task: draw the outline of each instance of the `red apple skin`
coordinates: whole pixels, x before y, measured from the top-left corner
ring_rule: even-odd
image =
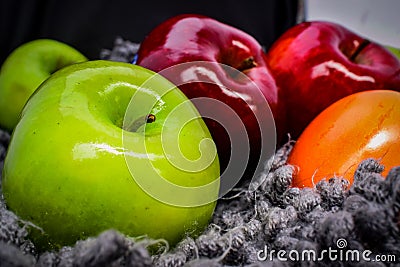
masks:
[[[382,88],[396,90],[400,90],[400,62],[387,49],[380,45],[367,40],[346,28],[335,23],[320,21],[313,21],[299,24],[291,28],[275,41],[267,53],[267,63],[280,89],[281,98],[285,99],[287,106],[287,126],[293,138],[297,138],[309,123],[322,111],[331,104],[346,96],[357,92]]]
[[[157,72],[181,63],[199,61],[220,63],[228,65],[241,71],[249,77],[253,84],[234,78],[223,68],[216,63],[214,67],[201,65],[209,70],[201,73],[202,79],[212,83],[205,82],[187,83],[182,74],[185,70],[174,70],[173,74],[163,74],[180,88],[189,99],[204,97],[215,99],[223,102],[233,109],[240,117],[246,128],[250,143],[250,162],[255,164],[259,160],[261,136],[254,114],[258,112],[248,106],[261,104],[260,95],[267,100],[275,121],[278,133],[278,138],[282,136],[285,118],[283,105],[278,98],[278,89],[272,76],[265,62],[265,55],[260,44],[248,34],[238,29],[205,16],[188,14],[174,17],[157,26],[143,41],[138,52],[137,64]],[[206,118],[206,123],[216,144],[222,171],[229,163],[231,147],[229,137],[221,124]],[[236,122],[232,122],[229,114],[225,114],[218,106],[211,105],[199,105],[195,104],[201,115],[213,113],[219,115],[225,127],[228,124],[239,131],[241,127],[235,127]],[[219,86],[215,84],[215,77],[230,90],[224,90]],[[245,97],[246,102],[242,99],[232,95],[232,91]],[[251,57],[254,64],[246,64]],[[271,116],[271,126],[274,123]],[[269,140],[275,144],[276,140]]]

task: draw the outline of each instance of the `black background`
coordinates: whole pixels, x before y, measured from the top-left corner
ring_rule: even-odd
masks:
[[[107,0],[88,1],[82,0],[0,0],[0,65],[11,51],[20,45],[28,41],[40,38],[49,38],[61,41],[73,46],[91,59],[97,59],[102,48],[111,49],[117,36],[138,43],[157,25],[172,16],[185,13],[194,13],[206,15],[241,29],[252,35],[263,45],[268,48],[277,37],[296,22],[297,7],[298,2],[294,0],[247,0],[243,1],[229,0],[191,0],[169,0],[165,1],[153,0]]]

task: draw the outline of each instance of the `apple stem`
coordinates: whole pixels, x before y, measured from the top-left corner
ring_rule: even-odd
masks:
[[[366,46],[370,44],[370,41],[368,39],[364,39],[361,43],[356,49],[352,55],[350,55],[350,61],[355,62],[355,61],[357,57],[362,51]]]
[[[253,57],[249,57],[245,59],[237,68],[237,70],[242,71],[242,72],[246,70],[257,66],[257,65]]]
[[[151,114],[149,114],[148,116],[147,114],[146,123],[153,123],[156,119],[155,115]]]

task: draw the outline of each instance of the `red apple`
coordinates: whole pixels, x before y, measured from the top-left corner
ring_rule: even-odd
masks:
[[[250,154],[248,170],[253,174],[254,168],[260,161],[260,155],[268,150],[272,154],[275,148],[276,135],[274,126],[273,115],[277,124],[278,131],[283,128],[283,111],[282,106],[278,99],[278,90],[265,62],[265,55],[260,44],[250,35],[238,29],[205,16],[195,15],[181,15],[172,18],[161,24],[149,33],[142,43],[138,52],[137,64],[162,74],[180,88],[194,103],[205,120],[208,127],[216,144],[222,170],[227,169],[228,164],[236,168],[243,163],[238,154],[246,155],[246,142],[249,142]],[[246,141],[238,137],[247,133]],[[263,133],[265,125],[270,134]],[[207,99],[210,101],[193,101],[196,99]],[[269,149],[262,147],[264,143]]]
[[[346,96],[357,92],[382,88],[396,90],[400,90],[400,62],[384,47],[368,40],[340,25],[333,23],[321,21],[300,23],[286,31],[271,47],[267,55],[267,63],[278,85],[281,89],[280,93],[287,103],[287,125],[292,137],[297,138],[304,129],[317,115],[331,104]]]

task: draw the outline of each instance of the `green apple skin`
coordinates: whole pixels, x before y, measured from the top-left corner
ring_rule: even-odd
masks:
[[[400,48],[398,48],[390,46],[384,46],[390,51],[400,60]]]
[[[28,99],[41,83],[49,77],[52,73],[61,68],[68,65],[79,62],[87,61],[87,58],[74,48],[64,43],[55,40],[47,39],[39,39],[24,44],[15,49],[7,58],[3,64],[0,71],[0,127],[12,131],[19,119],[20,113]]]
[[[127,166],[125,157],[129,157],[130,164],[144,173],[153,174],[143,160],[143,155],[150,154],[153,168],[167,180],[186,187],[205,185],[216,181],[213,192],[217,200],[219,185],[219,163],[214,144],[202,151],[216,154],[208,167],[196,172],[190,172],[177,168],[167,160],[164,154],[162,142],[168,142],[175,137],[160,134],[163,126],[171,133],[180,133],[179,143],[186,158],[195,159],[201,156],[198,146],[200,141],[211,136],[199,113],[180,90],[159,75],[152,87],[147,89],[152,95],[159,94],[159,88],[174,87],[169,93],[162,96],[160,101],[151,112],[157,119],[152,123],[148,123],[132,132],[121,129],[121,122],[131,98],[141,84],[155,74],[151,71],[132,64],[99,60],[75,64],[64,68],[54,74],[39,87],[22,111],[21,118],[12,135],[3,170],[3,192],[7,206],[23,219],[31,222],[42,229],[44,234],[31,234],[33,241],[42,249],[50,249],[72,244],[80,239],[96,235],[105,230],[111,228],[133,237],[146,235],[151,238],[162,238],[174,245],[188,233],[197,234],[207,226],[215,207],[215,201],[194,207],[181,207],[165,204],[146,194],[134,180]],[[182,112],[170,113],[174,108],[183,103],[189,104]],[[133,110],[139,117],[145,114],[138,110],[143,103],[133,103]],[[187,113],[199,118],[186,124]]]

